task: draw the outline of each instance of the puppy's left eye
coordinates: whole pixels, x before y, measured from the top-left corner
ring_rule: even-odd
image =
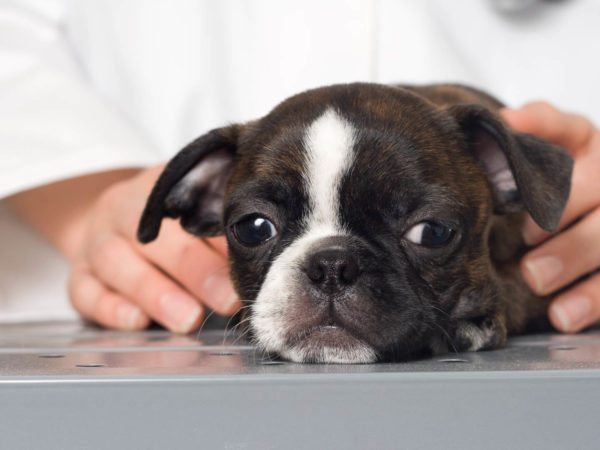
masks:
[[[247,246],[257,246],[271,239],[277,235],[277,231],[273,223],[266,218],[256,215],[251,215],[241,219],[233,225],[233,234],[239,242]]]
[[[404,236],[409,241],[422,246],[436,248],[441,247],[449,242],[453,237],[455,233],[454,229],[448,226],[429,221],[425,221],[419,223],[411,228]]]

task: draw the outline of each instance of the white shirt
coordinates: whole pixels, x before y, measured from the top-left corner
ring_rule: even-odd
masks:
[[[260,117],[286,97],[308,88],[339,82],[370,81],[386,83],[456,81],[481,87],[514,107],[533,99],[545,99],[564,109],[577,111],[597,122],[600,118],[600,97],[597,85],[600,63],[596,56],[599,39],[600,2],[596,0],[526,1],[535,5],[523,11],[501,12],[496,6],[516,1],[501,0],[313,0],[293,1],[261,0],[199,0],[155,1],[132,0],[0,1],[0,197],[60,179],[108,169],[145,166],[170,157],[187,142],[214,127]],[[0,206],[0,321],[72,317],[66,294],[67,265],[61,257],[7,210]]]

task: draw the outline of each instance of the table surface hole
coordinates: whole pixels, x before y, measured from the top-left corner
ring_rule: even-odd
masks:
[[[151,336],[147,338],[147,341],[152,342],[156,342],[167,341],[169,338],[169,336]]]
[[[438,362],[447,363],[464,363],[468,362],[468,360],[459,358],[446,358],[442,359],[439,359]]]

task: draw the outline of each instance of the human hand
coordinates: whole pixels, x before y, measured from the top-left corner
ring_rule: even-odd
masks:
[[[223,315],[233,314],[240,306],[229,278],[225,238],[215,238],[204,241],[185,232],[175,220],[164,220],[158,240],[146,245],[139,244],[136,237],[137,225],[150,190],[164,167],[158,166],[140,172],[130,179],[113,184],[101,194],[86,216],[79,249],[73,257],[69,291],[73,306],[85,317],[104,326],[125,330],[141,329],[147,326],[151,318],[174,332],[187,333],[199,325],[204,315],[202,304]]]
[[[535,247],[521,260],[521,270],[525,280],[532,290],[539,295],[552,294],[568,286],[566,291],[558,293],[551,303],[548,312],[552,324],[559,330],[565,332],[576,332],[600,319],[600,263],[600,131],[588,120],[580,116],[562,112],[546,103],[537,102],[526,105],[518,110],[505,109],[500,113],[509,125],[519,131],[534,134],[567,149],[575,160],[570,197],[556,233],[550,233],[539,228],[529,216],[522,231],[526,244]],[[575,281],[587,274],[591,275],[570,286]]]

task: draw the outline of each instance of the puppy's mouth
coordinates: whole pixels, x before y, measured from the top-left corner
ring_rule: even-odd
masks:
[[[288,336],[285,347],[281,352],[282,356],[297,362],[314,363],[368,363],[376,360],[375,352],[370,345],[356,333],[341,324],[328,322],[330,323],[309,326]]]
[[[327,325],[321,325],[313,326],[302,331],[291,338],[288,342],[290,347],[292,347],[303,344],[306,345],[319,345],[335,347],[345,347],[351,345],[357,341],[362,342],[362,340],[354,336],[355,335],[341,325],[329,324]]]

